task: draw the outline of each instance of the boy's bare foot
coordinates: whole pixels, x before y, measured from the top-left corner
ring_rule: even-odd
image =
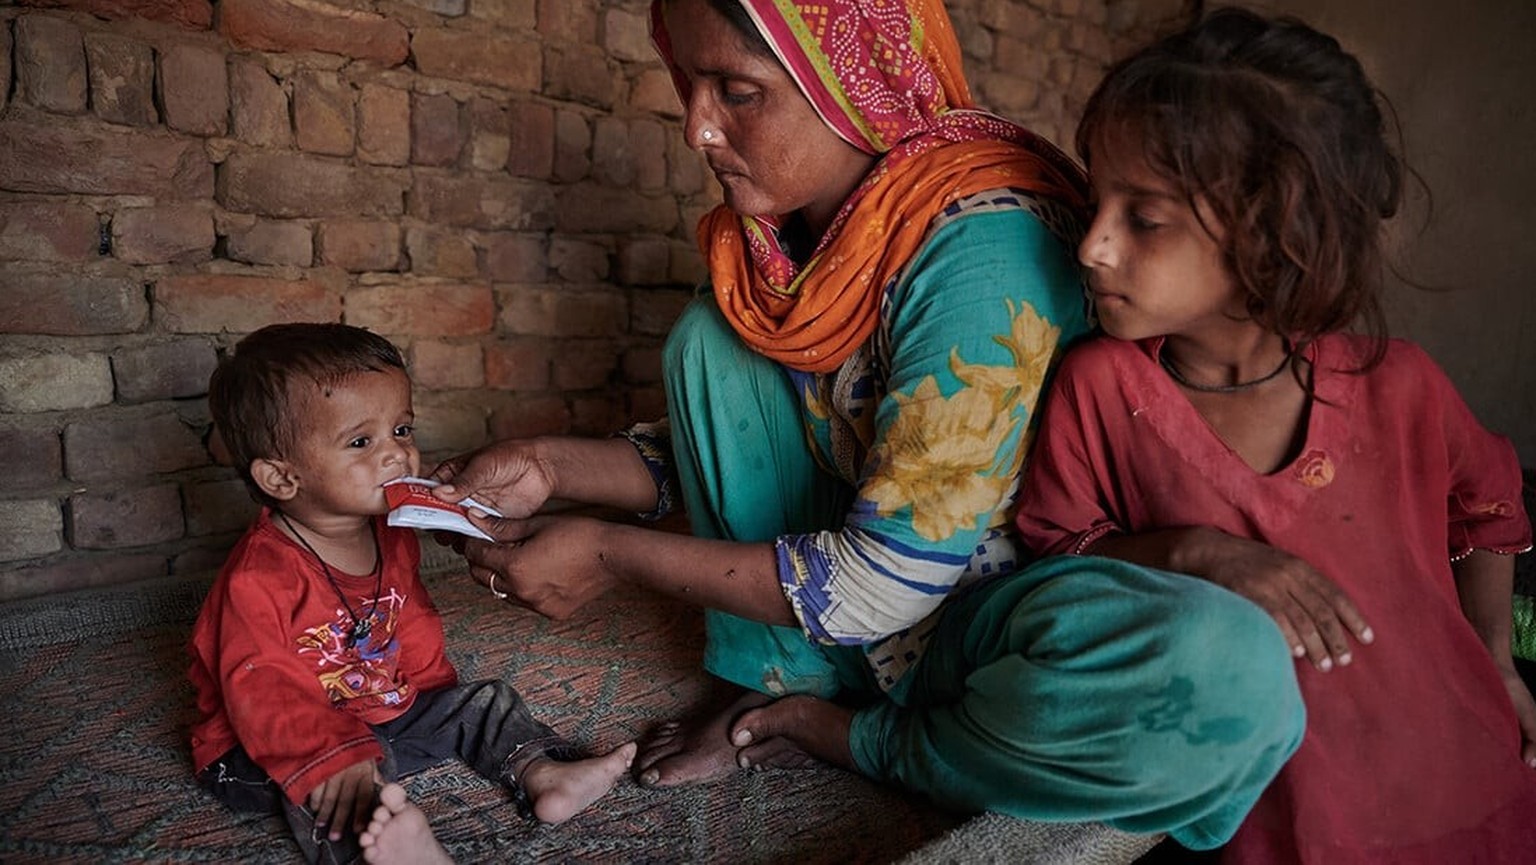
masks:
[[[572,762],[560,762],[546,758],[536,759],[524,769],[520,781],[532,804],[535,816],[543,823],[560,823],[580,812],[610,791],[631,766],[637,749],[635,742],[629,742],[605,755]]]
[[[423,812],[408,800],[404,790],[399,784],[391,783],[383,787],[379,795],[380,805],[376,808],[366,829],[359,837],[363,859],[372,865],[390,865],[397,862],[406,865],[453,865],[452,859],[437,841]]]
[[[726,776],[738,769],[738,749],[729,739],[731,724],[745,711],[772,702],[772,697],[716,681],[719,697],[714,710],[707,710],[682,722],[667,722],[651,733],[642,743],[636,766],[636,780],[644,786],[672,786],[707,781]]]
[[[783,748],[775,745],[775,739],[785,739],[802,749],[804,753],[829,764],[857,772],[849,743],[853,711],[828,701],[806,695],[793,695],[779,699],[771,704],[744,712],[731,728],[732,743],[741,749],[742,765],[779,765],[769,761],[783,758]]]

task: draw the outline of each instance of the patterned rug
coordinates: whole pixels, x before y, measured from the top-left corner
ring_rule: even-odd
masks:
[[[0,648],[0,701],[6,706],[5,735],[0,741],[0,861],[8,863],[113,862],[295,862],[300,856],[280,818],[232,815],[191,781],[186,729],[192,720],[192,693],[184,678],[187,619],[121,629],[105,626],[101,637]],[[444,844],[459,862],[892,862],[959,825],[962,820],[838,770],[744,772],[724,783],[669,791],[644,790],[627,779],[597,805],[558,828],[522,820],[499,787],[450,762],[407,780],[409,794],[424,808]],[[539,717],[577,743],[605,751],[702,698],[704,681],[698,667],[703,623],[698,612],[649,594],[620,590],[572,620],[557,623],[494,601],[461,572],[428,576],[428,585],[444,615],[450,654],[465,679],[499,677],[514,683]]]

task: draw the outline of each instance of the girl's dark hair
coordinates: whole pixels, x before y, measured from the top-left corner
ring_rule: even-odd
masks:
[[[265,505],[277,504],[264,494],[251,476],[250,465],[257,459],[280,458],[290,454],[305,426],[304,409],[297,398],[300,384],[329,388],[356,374],[406,368],[400,352],[389,340],[358,327],[335,323],[291,323],[266,326],[243,338],[218,366],[209,381],[209,408],[217,431],[253,497]]]
[[[1243,9],[1215,10],[1194,26],[1160,41],[1115,65],[1090,98],[1075,138],[1079,151],[1091,167],[1094,149],[1114,140],[1138,149],[1152,171],[1181,191],[1190,205],[1203,200],[1225,231],[1225,257],[1256,321],[1301,345],[1326,333],[1357,327],[1374,338],[1375,348],[1365,367],[1374,366],[1385,351],[1385,327],[1380,298],[1383,269],[1381,226],[1399,207],[1404,166],[1387,142],[1377,94],[1358,61],[1331,38],[1292,18],[1265,18]]]

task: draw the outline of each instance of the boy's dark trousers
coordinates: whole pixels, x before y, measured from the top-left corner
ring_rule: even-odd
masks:
[[[385,751],[380,773],[386,781],[395,780],[457,756],[481,775],[508,786],[525,817],[532,814],[517,775],[533,759],[542,755],[558,760],[574,760],[583,756],[547,726],[535,720],[514,688],[498,680],[487,680],[419,694],[409,709],[397,719],[370,727]],[[274,781],[238,745],[197,774],[198,783],[233,810],[284,814],[308,862],[335,865],[361,861],[359,841],[349,825],[343,827],[342,839],[333,842],[327,837],[330,827],[316,828],[314,816],[307,806],[293,804]]]

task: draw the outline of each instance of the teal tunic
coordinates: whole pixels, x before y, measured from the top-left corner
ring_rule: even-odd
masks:
[[[699,536],[775,544],[781,583],[801,627],[772,627],[711,610],[707,617],[706,670],[738,685],[773,695],[805,693],[858,705],[849,745],[862,772],[927,795],[944,807],[1046,820],[1100,820],[1131,833],[1167,832],[1189,848],[1204,849],[1224,843],[1302,737],[1303,711],[1287,646],[1270,618],[1252,603],[1203,581],[1091,557],[1032,560],[1012,531],[1012,505],[1037,399],[1060,349],[1088,328],[1072,250],[1070,219],[1049,204],[1005,189],[961,200],[934,222],[922,251],[883,291],[880,326],[865,346],[832,374],[796,373],[745,348],[707,295],[695,300],[676,323],[665,350],[670,436],[679,494]]]

